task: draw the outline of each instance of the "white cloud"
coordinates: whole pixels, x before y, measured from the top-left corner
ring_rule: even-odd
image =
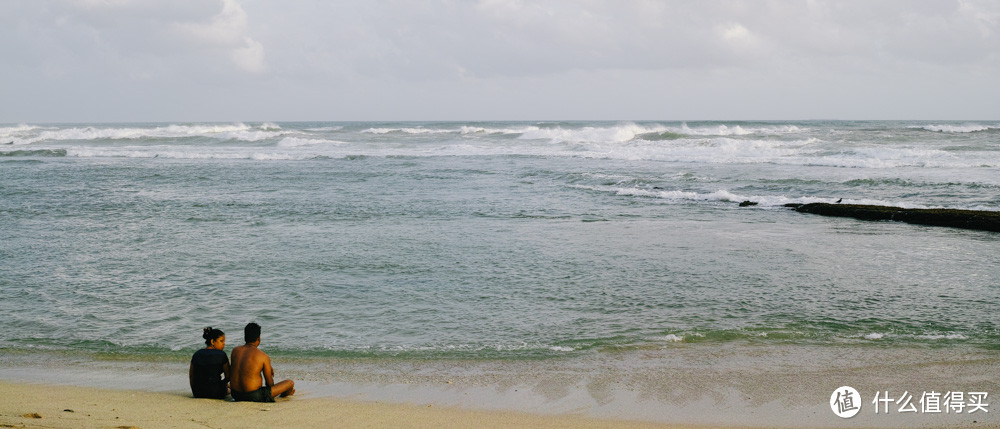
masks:
[[[193,43],[203,46],[213,46],[224,50],[228,50],[233,61],[241,70],[256,73],[266,70],[264,46],[250,35],[247,16],[246,12],[236,0],[221,0],[222,10],[207,22],[199,21],[184,21],[171,23],[172,28],[180,34],[188,37]]]
[[[221,0],[222,10],[207,22],[199,21],[184,21],[171,23],[179,32],[189,35],[199,42],[220,46],[230,46],[240,43],[248,31],[246,13],[236,0]]]
[[[263,45],[250,37],[246,37],[244,40],[245,47],[237,48],[232,51],[232,57],[234,61],[242,70],[253,73],[260,73],[266,70],[264,51]]]

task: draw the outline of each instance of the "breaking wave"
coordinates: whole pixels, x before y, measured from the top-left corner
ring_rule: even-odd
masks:
[[[992,126],[976,124],[950,125],[946,124],[944,125],[932,125],[916,126],[910,127],[929,131],[947,133],[972,133],[1000,129],[1000,125],[992,125]]]
[[[306,147],[329,145],[342,145],[347,144],[346,142],[322,139],[291,137],[285,137],[277,143],[277,146],[283,148]]]
[[[201,137],[223,140],[232,140],[254,142],[276,137],[286,133],[280,126],[270,123],[265,123],[259,126],[254,126],[238,123],[227,125],[214,124],[200,125],[171,125],[155,127],[113,127],[109,128],[94,126],[62,128],[21,127],[0,129],[0,141],[9,136],[10,144],[30,144],[44,142],[111,140],[169,139]]]
[[[87,157],[266,159],[338,159],[353,156],[396,156],[413,157],[436,156],[512,156],[565,157],[618,160],[742,165],[761,164],[847,168],[1000,168],[1000,151],[988,142],[965,142],[961,145],[913,140],[900,142],[845,141],[829,132],[842,128],[824,128],[824,124],[692,123],[493,123],[356,124],[335,125],[331,124],[283,125],[265,122],[256,124],[196,124],[108,126],[38,126],[22,124],[0,128],[0,149],[21,149],[30,144],[32,150],[68,150],[68,156]],[[952,132],[976,132],[988,127],[978,124],[966,125],[927,125],[920,128]],[[14,156],[32,156],[31,152],[17,152]]]

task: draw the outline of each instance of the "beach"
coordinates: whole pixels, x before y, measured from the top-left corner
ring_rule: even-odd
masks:
[[[0,402],[0,427],[25,428],[155,428],[254,427],[338,427],[351,428],[374,427],[453,428],[481,427],[492,428],[536,427],[546,428],[695,428],[691,426],[657,424],[645,422],[601,420],[574,416],[542,416],[523,413],[467,410],[451,408],[321,399],[286,399],[273,404],[235,403],[206,399],[194,399],[177,392],[165,393],[108,390],[74,387],[0,383],[0,387],[7,398]]]
[[[711,377],[700,373],[674,382],[685,385],[670,398],[633,398],[633,405],[663,408],[667,413],[620,412],[613,416],[596,414],[597,403],[561,412],[527,412],[514,409],[492,409],[487,397],[472,386],[459,386],[468,380],[439,382],[448,386],[435,389],[427,385],[411,389],[372,383],[366,388],[354,385],[355,394],[345,397],[330,396],[316,383],[304,383],[293,398],[279,398],[276,403],[235,403],[228,400],[196,399],[180,386],[181,376],[152,388],[136,390],[71,386],[85,379],[62,379],[60,384],[0,381],[4,397],[0,402],[0,427],[25,428],[62,428],[289,427],[410,427],[414,428],[459,427],[511,428],[516,427],[560,428],[740,428],[749,427],[815,428],[914,427],[959,428],[998,428],[1000,423],[987,412],[964,416],[890,414],[879,416],[868,413],[849,419],[834,418],[826,403],[812,404],[811,397],[826,397],[826,391],[817,391],[831,374],[785,374],[779,377],[746,374],[733,384],[743,387],[732,391],[738,398],[722,396],[717,377],[736,375],[716,372]],[[932,376],[941,372],[942,366],[929,363],[919,366],[856,369],[840,377],[862,388],[909,373],[909,380],[893,386],[942,385],[947,377]],[[481,396],[461,405],[441,393],[447,391]],[[960,369],[971,372],[996,368],[995,362],[971,362]],[[562,398],[536,404],[542,409],[560,409]],[[558,380],[547,379],[527,388],[543,389],[545,383],[558,391]],[[132,383],[130,370],[118,371],[117,382]],[[379,390],[395,392],[390,400],[373,400]],[[996,383],[983,380],[975,388],[996,388]],[[969,377],[949,383],[968,383]],[[693,400],[700,393],[706,397]],[[643,388],[640,383],[630,387]]]
[[[73,427],[85,417],[77,412],[90,409],[86,425],[104,427],[117,416],[125,426],[159,427],[200,422],[211,427],[269,426],[272,421],[279,427],[304,427],[332,419],[344,422],[342,427],[362,427],[371,412],[386,420],[373,426],[399,426],[390,419],[399,419],[411,427],[436,427],[435,419],[454,421],[455,427],[487,425],[545,427],[632,427],[641,423],[650,427],[758,427],[803,428],[1000,427],[988,395],[983,409],[925,411],[922,396],[928,392],[996,392],[1000,387],[994,374],[999,360],[989,353],[918,350],[713,347],[712,351],[681,347],[668,353],[652,350],[627,353],[599,361],[501,362],[495,361],[387,361],[380,359],[313,359],[275,362],[279,377],[295,378],[297,394],[273,404],[250,404],[192,398],[186,384],[185,362],[157,359],[138,362],[106,356],[98,359],[28,353],[4,358],[0,375],[5,393],[2,425],[36,424],[45,427]],[[831,411],[830,396],[845,384],[861,392],[859,415],[841,419]],[[905,411],[907,403],[872,404],[874,397],[884,393],[900,399],[908,391],[913,412]],[[271,411],[262,420],[239,415],[247,409]],[[51,420],[39,421],[21,416],[35,412]]]

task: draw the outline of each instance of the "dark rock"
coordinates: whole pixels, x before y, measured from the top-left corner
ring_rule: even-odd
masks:
[[[751,201],[747,200],[740,203],[739,204],[740,207],[755,206],[759,204],[756,202]]]
[[[794,209],[798,212],[837,217],[848,217],[862,220],[875,221],[885,220],[932,226],[940,226],[987,231],[1000,232],[1000,212],[988,211],[946,209],[906,209],[898,207],[869,205],[844,204],[812,203],[802,205]]]
[[[798,208],[805,204],[799,203],[787,203],[783,205],[783,207],[796,209],[797,208]]]

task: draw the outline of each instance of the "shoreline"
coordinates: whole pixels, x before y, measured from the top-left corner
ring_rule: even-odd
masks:
[[[0,401],[0,428],[62,428],[95,427],[158,429],[162,428],[247,427],[347,427],[465,428],[470,427],[495,428],[610,428],[709,429],[726,428],[743,429],[772,426],[725,424],[697,424],[654,422],[624,418],[614,419],[596,418],[578,413],[568,413],[552,415],[511,411],[484,410],[449,406],[420,405],[327,398],[280,398],[274,403],[232,402],[228,400],[196,399],[181,391],[158,392],[119,390],[0,381],[0,387],[6,399]],[[974,420],[970,422],[947,424],[932,424],[927,427],[993,429],[1000,428],[995,421]],[[841,425],[831,426],[844,428],[875,427],[856,420],[844,420]],[[804,420],[801,424],[777,427],[811,428],[815,427]],[[888,427],[915,427],[911,423],[900,423]]]
[[[664,428],[689,429],[715,427],[668,424],[637,421],[596,419],[573,415],[548,416],[517,412],[489,411],[375,402],[350,401],[330,398],[296,398],[280,399],[275,403],[239,403],[208,399],[195,399],[181,392],[153,392],[103,389],[69,386],[58,386],[0,381],[0,389],[6,393],[0,404],[0,427],[52,428],[101,427],[131,428],[222,427],[397,427],[471,427],[497,428],[520,427],[559,428]]]
[[[327,408],[348,409],[352,416],[371,406],[388,407],[387,413],[405,414],[424,409],[443,410],[464,427],[479,426],[478,418],[503,423],[531,419],[531,423],[508,423],[512,426],[555,427],[634,427],[637,421],[655,427],[782,427],[787,428],[886,427],[1000,427],[996,412],[962,415],[872,414],[871,392],[889,390],[895,393],[936,390],[989,391],[992,403],[1000,385],[993,376],[999,359],[990,351],[942,349],[824,348],[680,347],[669,350],[644,350],[585,359],[510,362],[313,360],[306,362],[276,361],[277,377],[296,380],[297,394],[271,408],[291,412],[319,413],[322,418],[351,418],[331,415]],[[174,404],[157,412],[169,416],[187,416],[186,407],[195,406],[206,416],[217,412],[230,414],[246,404],[191,399],[186,383],[186,362],[168,361],[87,360],[74,355],[70,358],[25,352],[20,358],[7,354],[0,359],[0,389],[27,389],[22,393],[5,395],[2,425],[50,424],[18,417],[27,413],[62,416],[59,411],[83,405],[94,407],[108,403],[96,398],[117,397],[127,409],[143,409],[161,402]],[[831,392],[847,384],[863,393],[863,414],[851,419],[838,419],[828,405]],[[126,424],[141,427],[165,427],[190,421],[177,418]],[[59,407],[54,399],[65,394],[72,404]],[[402,418],[417,428],[432,421]],[[22,402],[21,397],[36,397],[35,402]],[[142,397],[144,401],[134,402],[129,395]],[[75,396],[78,388],[88,393]]]

